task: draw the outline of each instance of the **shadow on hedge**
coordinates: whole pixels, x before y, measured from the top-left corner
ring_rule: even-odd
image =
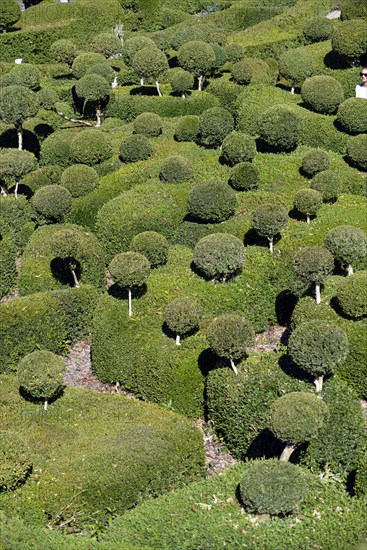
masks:
[[[110,286],[108,290],[108,294],[113,297],[122,300],[128,300],[128,288],[122,288],[117,284],[115,283]],[[145,295],[147,291],[147,285],[145,284],[140,287],[133,288],[131,289],[132,295],[132,299],[141,297]]]
[[[32,153],[39,159],[40,153],[40,143],[38,138],[36,134],[28,130],[23,130],[23,148],[28,151]],[[18,138],[17,133],[15,129],[9,129],[0,134],[0,148],[18,148]]]

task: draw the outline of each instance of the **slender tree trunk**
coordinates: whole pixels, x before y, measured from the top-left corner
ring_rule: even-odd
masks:
[[[310,215],[307,214],[306,216],[307,224],[310,224]]]
[[[144,86],[144,79],[142,76],[140,79],[140,85],[143,86]]]
[[[44,404],[44,410],[47,411],[48,405],[48,401],[49,400],[45,399]]]
[[[292,453],[293,453],[296,448],[297,445],[292,443],[287,443],[281,454],[279,458],[280,461],[288,462]]]
[[[71,271],[75,287],[78,288],[80,288],[80,285],[76,275],[76,273],[74,269],[70,267],[70,271]]]
[[[321,297],[320,288],[320,284],[318,283],[316,283],[315,287],[316,303],[319,304],[321,303]]]
[[[201,91],[203,90],[203,86],[205,81],[205,77],[204,75],[200,75],[198,78],[198,90]]]
[[[5,189],[1,186],[0,189],[0,195],[4,197],[6,197],[8,194]]]
[[[314,382],[316,389],[317,393],[320,393],[322,391],[323,385],[323,375],[322,375],[315,378]]]
[[[111,84],[111,88],[113,89],[117,88],[118,84],[118,79],[117,75],[116,75],[113,80]]]
[[[293,84],[292,83],[291,90],[291,94],[294,94],[295,90],[295,88]]]
[[[155,81],[157,90],[158,92],[159,97],[162,97],[162,93],[161,92],[159,82],[157,78]]]
[[[238,371],[232,359],[230,359],[230,361],[231,367],[235,374],[238,375]]]
[[[132,314],[132,293],[130,287],[128,290],[128,307],[129,315],[131,318]]]
[[[180,340],[180,336],[178,333],[176,336],[176,345],[179,346],[181,345]]]
[[[17,126],[17,130],[18,142],[18,150],[23,150],[23,133],[22,126]]]
[[[186,98],[186,94],[184,93],[181,94],[182,99],[185,99]]]
[[[268,238],[269,242],[269,249],[271,254],[273,254],[273,237],[269,237],[271,238]]]
[[[97,117],[96,127],[100,127],[102,123],[103,118],[103,114],[101,109],[100,106],[97,106],[96,109],[96,119]]]
[[[18,196],[18,191],[19,183],[20,182],[16,181],[15,190],[15,197],[17,200]]]
[[[351,264],[348,264],[347,269],[347,274],[348,276],[353,275],[354,271],[353,272],[353,268]]]

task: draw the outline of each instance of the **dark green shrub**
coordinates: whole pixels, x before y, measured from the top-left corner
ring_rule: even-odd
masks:
[[[170,70],[168,74],[168,80],[171,85],[173,92],[177,93],[185,97],[187,92],[193,89],[194,85],[194,76],[189,72],[178,67]]]
[[[205,38],[205,33],[198,25],[194,26],[178,28],[173,35],[171,41],[171,45],[173,49],[177,51],[182,45],[193,40],[198,41],[203,41]]]
[[[350,138],[347,145],[347,157],[350,163],[355,166],[360,170],[366,172],[367,170],[367,133],[365,134],[361,134]]]
[[[352,19],[350,20],[344,21],[334,29],[331,37],[332,45],[332,49],[337,53],[345,57],[350,64],[357,63],[361,56],[365,54],[367,47],[367,21],[360,19]]]
[[[105,133],[96,129],[86,129],[75,136],[70,143],[70,155],[74,162],[83,164],[92,165],[98,164],[108,159],[112,156],[112,148],[109,140]]]
[[[260,176],[259,169],[250,162],[241,162],[237,164],[232,168],[229,180],[231,186],[238,191],[247,191],[257,189],[258,187]]]
[[[177,56],[179,65],[184,69],[194,74],[198,79],[198,88],[201,92],[205,77],[211,72],[211,70],[215,64],[216,58],[213,48],[208,44],[200,40],[193,40],[185,43],[178,49]]]
[[[49,223],[58,223],[62,222],[66,214],[70,211],[72,203],[72,196],[67,189],[59,185],[48,185],[37,190],[32,198],[32,204],[36,212],[45,220]]]
[[[195,115],[186,115],[179,118],[176,128],[174,136],[177,141],[195,141],[199,134],[200,128],[200,124],[199,117]]]
[[[357,261],[363,258],[367,253],[367,238],[366,234],[362,229],[352,226],[342,225],[328,231],[325,240],[325,247],[331,252],[334,257],[341,265],[346,267],[349,275],[353,273],[353,269],[352,265]]]
[[[60,39],[54,42],[53,42],[50,48],[50,57],[55,61],[59,63],[65,63],[71,68],[74,60],[78,54],[77,46],[70,40],[66,39]]]
[[[367,451],[361,458],[359,462],[357,467],[355,481],[354,486],[355,494],[359,497],[364,497],[367,493]]]
[[[148,278],[151,266],[149,260],[141,254],[136,252],[124,252],[115,256],[109,264],[109,271],[112,278],[119,287],[128,289],[129,311],[129,316],[132,316],[132,289],[140,287],[144,285]]]
[[[56,165],[64,167],[68,166],[72,164],[71,155],[71,133],[63,131],[56,132],[47,137],[42,143],[40,157],[40,163],[43,165]]]
[[[15,286],[16,278],[17,274],[16,269],[16,264],[17,250],[15,245],[11,238],[7,237],[2,237],[0,241],[0,298],[7,295],[11,294]]]
[[[0,433],[0,493],[3,491],[10,491],[16,488],[24,482],[30,473],[32,468],[32,460],[29,448],[17,433],[2,431]]]
[[[59,100],[59,96],[56,90],[55,90],[51,88],[44,88],[39,91],[38,95],[40,107],[44,109],[49,111],[53,111],[55,109],[55,105]]]
[[[233,131],[224,138],[222,145],[222,155],[226,162],[231,166],[239,163],[252,161],[256,153],[256,143],[253,137],[244,133],[236,131]]]
[[[105,63],[99,63],[95,65],[94,65],[88,69],[87,74],[95,74],[99,76],[104,78],[108,83],[112,83],[116,74],[113,68]]]
[[[316,284],[316,302],[320,304],[320,284],[332,273],[334,266],[334,259],[331,253],[325,248],[321,246],[309,246],[300,249],[293,258],[293,265],[295,272],[306,285]]]
[[[33,210],[29,202],[26,197],[21,195],[16,199],[14,195],[9,195],[6,197],[0,197],[0,208],[1,212],[0,221],[0,235],[2,239],[10,239],[14,246],[16,253],[21,253],[30,235],[34,229],[34,223],[31,221],[33,216]],[[4,244],[5,248],[9,245]]]
[[[22,64],[14,66],[6,75],[2,77],[1,82],[1,86],[8,86],[19,85],[27,87],[33,91],[37,91],[40,87],[41,72],[35,65],[23,63]]]
[[[84,99],[84,103],[88,101],[93,104],[95,109],[97,118],[96,127],[100,127],[105,110],[104,105],[110,94],[111,89],[110,84],[104,77],[94,73],[87,73],[78,80],[75,86],[75,92],[77,96]]]
[[[22,178],[21,183],[29,188],[33,193],[39,188],[48,185],[58,184],[60,182],[63,171],[63,167],[56,165],[48,165],[33,171]]]
[[[243,60],[237,62],[232,66],[231,73],[233,80],[238,84],[243,85],[247,85],[251,82],[252,74],[252,68],[248,63],[246,59],[241,59]]]
[[[309,490],[309,485],[304,473],[298,466],[274,460],[256,461],[251,463],[242,478],[240,484],[240,491],[241,499],[247,512],[261,514],[269,514],[272,516],[284,516],[292,513],[298,510]]]
[[[190,160],[180,155],[174,155],[166,158],[162,163],[159,175],[160,179],[166,182],[171,183],[181,183],[189,180],[193,178],[193,169],[192,164]]]
[[[135,134],[137,135],[132,135],[123,140],[120,145],[120,159],[124,162],[135,162],[148,159],[153,153],[153,148],[149,140],[146,136],[139,134]]]
[[[286,50],[279,58],[279,72],[282,77],[291,83],[292,93],[294,92],[294,87],[300,85],[308,78],[315,74],[316,70],[316,64],[313,56],[308,51],[301,48]]]
[[[208,222],[220,222],[225,220],[234,215],[237,204],[236,195],[228,185],[215,181],[201,184],[194,187],[191,191],[188,198],[188,206],[190,214],[201,221]]]
[[[152,268],[157,267],[166,263],[168,258],[169,245],[165,236],[154,231],[145,231],[134,236],[131,242],[131,247],[132,251],[137,252],[145,256],[149,261]]]
[[[310,217],[316,215],[323,202],[323,197],[319,190],[313,189],[302,189],[294,195],[294,209],[305,216],[307,219],[307,223],[310,223]]]
[[[25,86],[19,85],[12,85],[10,86],[6,86],[1,89],[0,102],[0,120],[10,124],[13,124],[18,134],[18,148],[22,150],[23,125],[27,118],[33,117],[37,114],[39,107],[39,102],[37,94]]]
[[[303,28],[303,34],[306,40],[310,42],[318,42],[323,41],[328,39],[332,33],[333,27],[332,21],[324,17],[315,16],[307,20]]]
[[[154,113],[147,113],[149,112],[138,115],[133,124],[134,132],[136,134],[141,134],[147,137],[152,137],[160,135],[162,131],[162,120],[160,116]]]
[[[362,98],[353,97],[347,99],[339,105],[337,116],[337,120],[342,127],[344,131],[353,134],[367,133],[367,102]]]
[[[342,187],[339,174],[335,171],[329,170],[324,170],[317,173],[313,178],[311,182],[311,188],[321,193],[324,202],[333,202],[337,199],[338,195],[341,191]]]
[[[367,9],[366,4],[357,0],[343,0],[341,12],[341,20],[351,19],[362,18],[362,19],[367,17]]]
[[[328,170],[330,166],[330,159],[329,154],[325,151],[321,149],[311,149],[302,159],[302,170],[308,177],[312,177],[319,172]]]
[[[303,84],[301,90],[302,99],[311,110],[324,114],[331,114],[336,112],[339,106],[344,101],[344,94],[342,86],[337,80],[332,77],[324,75],[318,75],[307,79]]]
[[[241,271],[244,260],[244,247],[242,242],[235,236],[225,233],[214,233],[199,240],[194,249],[193,262],[198,270],[206,277],[210,279],[216,279],[225,280],[236,275]]]
[[[367,315],[367,272],[359,272],[345,279],[338,288],[337,293],[337,297],[338,303],[344,315],[354,318],[362,317]]]
[[[120,53],[122,46],[121,42],[114,34],[106,33],[101,33],[94,36],[90,43],[90,50],[94,52],[103,55],[106,59],[110,58]]]
[[[89,68],[99,63],[105,62],[105,59],[103,55],[99,53],[87,52],[88,53],[83,53],[77,56],[72,63],[72,72],[75,78],[79,79],[86,74]]]
[[[166,307],[165,314],[165,322],[170,331],[176,334],[176,344],[180,346],[180,337],[187,335],[197,329],[202,316],[202,309],[198,301],[188,297],[184,297],[182,298],[178,298],[173,301]]]
[[[5,149],[5,152],[0,155],[0,178],[4,183],[0,184],[6,192],[11,188],[13,183],[15,183],[15,196],[18,197],[18,190],[19,182],[22,177],[36,169],[38,164],[34,154],[24,150],[12,149]]]
[[[0,11],[0,31],[5,32],[7,28],[11,26],[17,22],[21,16],[21,12],[20,8],[18,4],[15,0],[3,0]]]
[[[232,63],[236,63],[242,60],[245,55],[245,50],[244,46],[240,43],[232,42],[233,43],[226,44],[225,49],[228,59],[228,61]]]
[[[209,92],[219,100],[221,106],[225,108],[235,115],[236,111],[236,101],[238,97],[242,90],[240,86],[230,81],[222,80],[216,79],[218,80],[212,80],[208,86],[207,91]]]
[[[31,353],[22,358],[19,364],[17,373],[20,386],[31,396],[36,399],[44,401],[44,409],[47,411],[48,401],[59,394],[62,389],[64,384],[64,380],[63,376],[66,371],[66,366],[64,360],[59,356],[51,352],[39,350]]]
[[[288,211],[282,204],[267,203],[269,204],[264,204],[256,208],[252,217],[252,224],[259,235],[268,239],[271,254],[273,251],[273,241],[275,236],[281,232],[281,230],[285,228],[288,220]]]
[[[90,192],[98,186],[99,178],[97,172],[91,167],[84,164],[75,164],[65,169],[61,176],[60,184],[69,191],[72,197],[80,197]]]
[[[155,42],[150,38],[143,36],[133,36],[125,41],[121,53],[122,57],[126,64],[130,66],[135,55],[138,51],[144,48],[156,48]]]
[[[290,151],[296,147],[300,135],[301,125],[301,121],[299,115],[292,109],[283,105],[277,105],[267,110],[260,115],[258,122],[259,132],[260,136],[270,148],[278,152],[286,152]]]
[[[169,68],[167,58],[164,52],[155,47],[154,49],[149,47],[139,50],[132,59],[132,68],[141,79],[148,78],[154,78],[159,96],[162,96],[158,80],[161,74],[165,72]]]
[[[232,114],[226,109],[219,107],[215,107],[205,110],[200,117],[200,141],[205,144],[211,146],[219,146],[227,135],[234,129],[234,120]]]

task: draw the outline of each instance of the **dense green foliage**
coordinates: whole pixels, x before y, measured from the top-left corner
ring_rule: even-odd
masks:
[[[194,141],[198,137],[200,129],[200,124],[199,117],[195,115],[187,115],[180,118],[178,122],[176,127],[174,136],[177,141]]]
[[[308,217],[315,216],[317,212],[320,208],[322,204],[323,195],[316,189],[302,189],[294,195],[294,206],[295,210]]]
[[[222,154],[227,163],[232,166],[238,163],[252,161],[256,153],[256,142],[252,136],[237,131],[233,131],[227,135],[223,141],[222,146]]]
[[[130,136],[121,142],[119,152],[120,150],[120,159],[124,162],[136,162],[141,160],[145,160],[151,156],[153,152],[153,148],[148,138],[140,133]]]
[[[152,268],[157,267],[166,263],[168,256],[169,245],[165,236],[153,231],[145,231],[134,236],[131,242],[131,248],[134,252],[138,252],[147,258]]]
[[[70,211],[72,203],[72,196],[68,190],[60,185],[50,185],[39,188],[32,198],[32,204],[36,212],[44,218],[49,223],[53,223],[62,222],[66,214]]]
[[[192,332],[197,329],[202,316],[202,310],[200,305],[197,301],[187,297],[178,298],[170,303],[166,308],[165,313],[165,322],[167,326],[172,332],[181,336]]]
[[[334,258],[344,266],[348,266],[363,258],[367,253],[367,235],[361,228],[345,225],[341,225],[327,231],[325,241],[325,245],[329,251],[333,254]]]
[[[220,357],[232,360],[238,360],[243,359],[246,355],[247,347],[253,345],[255,340],[255,332],[250,322],[246,319],[238,315],[233,315],[227,314],[215,318],[207,328],[206,335],[211,349]]]
[[[159,175],[161,180],[168,183],[181,183],[192,179],[193,175],[193,169],[192,164],[190,160],[180,155],[175,155],[166,158],[162,164]]]
[[[321,193],[324,202],[334,202],[337,198],[342,189],[341,181],[339,175],[336,171],[328,170],[324,170],[317,173],[313,178],[311,182],[311,188]]]
[[[349,98],[339,105],[337,116],[337,120],[343,129],[345,131],[351,134],[367,133],[367,106],[363,98]]]
[[[233,167],[230,176],[229,183],[235,190],[240,191],[245,191],[254,190],[258,188],[259,180],[260,177],[259,170],[256,166],[249,162],[240,162]]]
[[[205,111],[204,111],[200,117],[200,124],[199,128],[200,136],[200,141],[205,144],[211,146],[219,146],[227,135],[233,130],[234,122],[232,114],[226,109],[219,107],[214,107]]]
[[[303,84],[301,90],[302,99],[310,109],[323,114],[331,114],[336,112],[339,106],[343,101],[344,97],[342,85],[337,80],[330,76],[318,75],[307,79]]]
[[[62,390],[64,383],[63,376],[66,370],[65,362],[62,358],[48,351],[43,351],[39,350],[31,353],[22,358],[18,366],[17,374],[20,386],[31,396],[36,399],[40,399],[46,401],[56,396]]]
[[[335,28],[332,34],[332,47],[335,52],[343,56],[351,63],[358,62],[359,58],[366,52],[367,42],[367,22],[362,19],[352,19],[341,22],[343,23]]]
[[[259,133],[261,137],[270,148],[277,152],[290,151],[297,145],[300,134],[300,118],[298,114],[287,106],[277,105],[269,109],[262,113],[259,119]]]
[[[143,113],[137,116],[133,124],[134,129],[134,133],[143,135],[149,137],[157,136],[161,134],[162,130],[162,120],[160,116],[154,113],[150,113],[146,112],[148,113]]]
[[[308,177],[312,177],[319,172],[324,171],[329,169],[330,165],[330,159],[329,154],[325,151],[321,149],[312,149],[302,158],[302,170]]]
[[[347,147],[347,157],[352,165],[356,166],[360,170],[367,172],[367,155],[366,151],[367,141],[367,134],[361,134],[350,138]]]
[[[110,142],[107,136],[102,131],[94,129],[86,129],[75,136],[70,143],[70,153],[72,160],[76,163],[91,165],[95,165],[107,160],[112,156],[112,150]]]
[[[332,22],[324,17],[315,16],[308,20],[306,22],[303,28],[303,32],[304,36],[308,41],[313,42],[317,42],[327,40],[330,36],[332,32],[333,28]]]
[[[234,276],[241,271],[244,260],[244,248],[242,242],[235,236],[225,233],[214,233],[199,240],[195,247],[194,251],[193,262],[200,273],[210,279],[218,279],[225,280]]]
[[[0,434],[0,455],[1,459],[0,466],[0,492],[13,490],[23,483],[29,474],[32,468],[32,461],[29,449],[23,440],[16,433],[1,431]]]
[[[232,216],[235,212],[237,203],[236,196],[229,186],[223,183],[211,181],[210,182],[201,184],[193,188],[190,193],[188,199],[188,206],[190,214],[197,219],[206,222],[220,222],[225,220]]]
[[[97,172],[91,167],[84,164],[75,164],[65,169],[62,174],[60,180],[60,184],[69,191],[72,197],[74,198],[83,196],[97,187],[99,179]]]
[[[367,272],[359,272],[345,279],[338,289],[337,296],[338,304],[344,314],[353,318],[359,318],[367,315]]]
[[[21,13],[20,8],[16,0],[4,0],[0,8],[0,30],[4,32],[6,29],[14,24],[19,20]]]

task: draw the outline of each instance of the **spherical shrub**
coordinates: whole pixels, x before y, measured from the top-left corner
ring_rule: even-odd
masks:
[[[98,164],[110,158],[112,154],[112,148],[109,140],[105,133],[96,129],[86,129],[77,134],[71,141],[70,148],[71,157],[76,164],[82,164],[93,165]]]
[[[246,58],[232,65],[231,73],[233,80],[238,84],[244,85],[248,85],[251,81],[252,75],[252,70],[251,66],[247,63]]]
[[[10,491],[16,488],[25,481],[32,468],[32,461],[29,449],[25,442],[16,433],[1,431],[0,434],[0,493],[3,491]]]
[[[303,28],[303,34],[307,41],[312,42],[318,42],[323,41],[328,39],[332,33],[333,27],[332,21],[324,17],[320,17],[316,16],[306,21],[306,22]]]
[[[97,64],[106,62],[104,56],[98,53],[87,52],[89,53],[83,53],[77,56],[74,60],[72,64],[72,72],[75,78],[79,79],[86,74],[89,68]]]
[[[90,43],[90,47],[91,51],[98,53],[102,55],[107,59],[121,52],[122,45],[120,41],[114,34],[104,33],[99,34],[95,35]]]
[[[323,201],[322,194],[318,191],[314,189],[302,189],[296,193],[294,197],[294,209],[304,215],[308,218],[315,215],[321,206]]]
[[[136,134],[128,137],[121,142],[119,151],[120,153],[120,159],[124,162],[135,162],[148,159],[153,153],[153,149],[151,144],[148,138],[140,134]]]
[[[341,11],[341,20],[354,19],[367,19],[367,5],[359,0],[343,0]],[[367,490],[367,484],[366,487]]]
[[[260,174],[258,168],[250,162],[242,162],[237,164],[232,168],[230,177],[229,182],[231,186],[235,189],[239,191],[247,191],[257,189],[259,184]]]
[[[140,253],[148,259],[152,268],[165,264],[167,262],[168,256],[169,245],[166,237],[161,234],[154,231],[146,231],[135,235],[131,242],[131,247],[132,251]]]
[[[219,146],[227,135],[234,129],[234,120],[232,114],[226,109],[219,107],[214,107],[204,111],[200,117],[200,140],[205,144],[212,146]]]
[[[222,145],[222,155],[226,162],[231,166],[239,163],[252,161],[256,153],[256,144],[255,139],[251,136],[242,132],[236,131],[232,131],[224,138]]]
[[[65,63],[70,66],[71,66],[75,58],[77,57],[78,53],[76,45],[72,41],[65,39],[61,39],[52,43],[50,49],[50,57],[55,61],[59,63]]]
[[[252,218],[252,223],[259,235],[267,238],[270,240],[282,230],[286,226],[288,219],[288,212],[284,205],[269,203],[261,205],[255,209]]]
[[[167,157],[163,162],[160,171],[160,179],[166,182],[171,183],[179,183],[190,180],[193,176],[193,169],[191,161],[186,158],[179,155]]]
[[[86,74],[95,74],[99,76],[104,78],[107,82],[111,83],[114,79],[116,73],[112,67],[105,63],[99,63],[97,64],[92,66],[88,69]]]
[[[173,92],[178,93],[184,96],[190,90],[194,87],[194,76],[189,72],[181,68],[177,67],[169,71],[168,78],[169,82],[171,85]]]
[[[269,514],[272,516],[284,516],[297,511],[308,492],[309,483],[303,471],[297,466],[293,464],[272,459],[273,460],[257,460],[250,463],[240,483],[240,493],[243,504],[247,512],[261,514]]]
[[[225,280],[241,271],[244,260],[244,247],[242,242],[236,237],[232,235],[224,233],[215,233],[206,236],[199,240],[195,247],[193,257],[193,262],[197,269],[206,277],[212,279],[221,279]]]
[[[337,297],[338,303],[343,313],[344,314],[355,319],[362,317],[367,315],[367,272],[357,272],[357,273],[344,279],[337,291]]]
[[[366,233],[361,229],[353,226],[345,225],[338,226],[328,231],[325,240],[325,245],[337,261],[338,261],[343,265],[351,265],[365,256],[367,252],[367,238]]]
[[[194,41],[201,41],[205,39],[204,31],[198,26],[192,26],[186,27],[177,29],[174,33],[171,40],[171,45],[173,49],[177,51],[182,45],[188,42]]]
[[[285,152],[290,151],[296,147],[300,135],[301,125],[301,121],[299,115],[290,108],[282,105],[277,105],[272,107],[260,115],[258,123],[260,136],[265,142],[269,146],[276,151],[280,152],[284,151]]]
[[[202,309],[198,301],[188,297],[184,297],[173,300],[166,308],[165,313],[165,322],[169,329],[174,333],[182,336],[191,332],[197,329],[202,315]]]
[[[75,86],[75,91],[78,96],[84,98],[85,101],[98,102],[99,104],[104,101],[109,97],[111,89],[108,81],[103,77],[94,73],[88,73],[86,74],[78,80]]]
[[[40,87],[41,72],[35,65],[23,63],[19,65],[15,65],[7,74],[5,74],[1,80],[1,85],[2,87],[14,85],[18,85],[25,86],[31,90],[35,91],[39,89]]]
[[[177,55],[178,62],[181,67],[197,76],[199,78],[210,73],[216,61],[214,49],[208,44],[200,40],[190,40],[182,45],[178,50]]]
[[[126,64],[130,66],[133,58],[138,51],[144,48],[152,48],[156,49],[156,45],[154,41],[150,38],[143,36],[134,36],[126,40],[121,51],[122,57]]]
[[[61,223],[63,220],[65,215],[70,211],[72,203],[72,197],[69,191],[65,188],[59,185],[49,185],[42,187],[36,191],[32,198],[32,204],[37,213],[44,217],[48,222],[55,223]]]
[[[225,48],[226,53],[228,58],[228,61],[232,63],[236,63],[242,60],[245,54],[245,49],[243,45],[239,43],[233,42],[231,43],[226,45]]]
[[[324,202],[334,202],[337,198],[338,195],[341,190],[341,183],[340,178],[338,173],[330,170],[326,170],[316,174],[311,182],[311,188],[316,190],[321,193]]]
[[[337,116],[337,120],[342,127],[344,131],[353,134],[367,133],[367,102],[362,98],[349,98],[339,105]]]
[[[347,157],[350,163],[357,168],[362,171],[367,171],[367,133],[365,134],[361,134],[357,136],[351,137],[347,145]]]
[[[331,36],[332,48],[336,53],[343,56],[351,63],[358,62],[359,58],[364,55],[367,49],[367,21],[360,19],[351,19],[343,22],[339,25],[335,27]]]
[[[195,115],[187,115],[180,118],[176,127],[174,137],[178,142],[185,141],[193,141],[197,139],[200,130],[200,126],[199,117]]]
[[[329,169],[330,163],[330,159],[329,154],[325,151],[321,149],[313,149],[306,153],[302,160],[302,166],[301,166],[303,173],[309,177],[312,177],[319,172],[324,171]]]
[[[344,101],[344,93],[341,83],[332,77],[324,75],[318,75],[307,79],[303,84],[301,90],[302,99],[311,110],[324,114],[331,114],[337,111],[338,107]]]
[[[53,89],[46,88],[39,90],[38,97],[40,106],[46,110],[54,110],[55,106],[55,104],[59,99],[59,97],[57,91]]]
[[[88,193],[97,187],[99,179],[97,172],[92,167],[82,164],[76,164],[67,168],[62,174],[60,184],[69,191],[72,197],[81,197]]]
[[[33,193],[39,188],[47,185],[51,185],[60,183],[61,177],[63,171],[62,167],[55,165],[49,165],[38,169],[28,174],[21,180],[23,185],[25,185],[30,188]]]
[[[229,314],[224,314],[212,320],[207,328],[206,335],[211,349],[220,357],[232,360],[240,360],[246,356],[247,348],[255,343],[255,332],[249,320],[239,315]]]
[[[234,192],[228,185],[218,182],[213,181],[208,183],[200,184],[193,188],[190,193],[188,199],[188,206],[190,214],[201,221],[208,222],[220,222],[225,220],[232,216],[235,212],[237,203],[236,196]]]
[[[302,48],[286,50],[279,58],[279,72],[281,76],[292,83],[292,86],[301,84],[307,78],[312,76],[316,71],[316,64],[313,56],[307,51]]]
[[[312,283],[321,284],[325,278],[327,278],[331,273],[334,267],[334,260],[332,255],[326,248],[319,246],[308,246],[300,249],[296,254],[293,261],[293,266],[296,273],[300,277],[308,284]]]
[[[116,255],[109,264],[109,271],[114,281],[123,288],[130,288],[142,286],[147,280],[150,270],[150,264],[147,258],[141,254],[136,252],[126,252]]]
[[[34,398],[45,401],[45,408],[47,408],[47,401],[57,395],[63,387],[64,383],[63,377],[66,370],[66,366],[64,360],[59,356],[49,351],[35,351],[23,357],[19,364],[17,373],[20,386],[30,395]]]
[[[71,164],[70,140],[70,134],[61,130],[60,132],[56,132],[50,135],[42,142],[40,156],[41,165],[57,165],[65,167]]]
[[[162,130],[162,120],[160,116],[154,113],[149,112],[145,112],[137,116],[133,123],[134,133],[143,135],[149,137],[157,136],[161,134]]]

